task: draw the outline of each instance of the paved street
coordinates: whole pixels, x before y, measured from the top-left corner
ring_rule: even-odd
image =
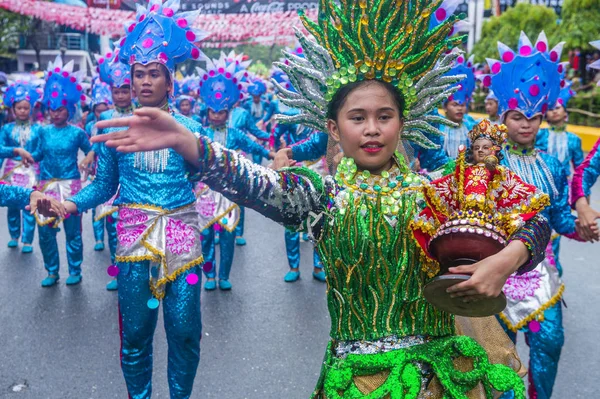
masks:
[[[195,385],[194,398],[251,399],[308,399],[316,382],[328,336],[328,321],[324,285],[311,278],[312,250],[309,243],[302,244],[302,279],[293,285],[282,282],[287,268],[282,228],[250,210],[247,214],[247,247],[237,248],[231,278],[232,292],[202,292],[203,336],[201,362]],[[63,276],[57,287],[43,290],[39,284],[45,274],[36,237],[34,254],[27,255],[7,248],[6,212],[2,207],[0,215],[0,398],[19,399],[53,399],[126,398],[125,386],[119,365],[119,345],[116,295],[105,290],[109,260],[108,249],[101,253],[94,252],[90,214],[84,217],[84,260],[82,285],[70,288],[63,283],[67,275],[63,233],[59,233]],[[563,240],[562,258],[567,288],[565,318],[566,338],[554,398],[597,398],[598,361],[600,350],[597,339],[600,322],[599,302],[600,286],[600,244],[582,244]],[[166,367],[167,346],[161,316],[155,339],[154,398],[168,398]],[[600,189],[596,188],[594,206],[600,210]],[[526,348],[520,345],[523,355],[527,354]]]

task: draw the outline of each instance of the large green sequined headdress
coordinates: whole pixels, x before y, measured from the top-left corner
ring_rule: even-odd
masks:
[[[318,22],[312,21],[300,10],[300,16],[305,27],[317,41],[310,40],[297,29],[296,34],[304,50],[304,57],[285,52],[287,63],[276,63],[288,76],[296,92],[290,91],[273,81],[279,91],[281,102],[302,112],[293,116],[279,115],[278,119],[285,123],[298,123],[326,132],[328,103],[339,88],[351,82],[374,79],[390,82],[402,92],[406,103],[402,139],[412,141],[426,148],[436,147],[422,132],[442,134],[433,124],[446,123],[445,119],[432,112],[436,106],[456,89],[449,86],[459,80],[462,76],[444,76],[458,55],[458,51],[451,51],[463,41],[462,37],[453,36],[454,25],[458,19],[453,13],[457,2],[453,0],[339,0],[320,0]]]

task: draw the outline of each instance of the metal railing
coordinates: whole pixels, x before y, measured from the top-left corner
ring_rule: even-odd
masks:
[[[53,49],[57,50],[61,49],[72,50],[81,50],[88,51],[88,37],[87,33],[35,33],[38,42],[46,44],[45,49]],[[20,48],[23,49],[30,48],[25,36],[21,36],[20,41]]]

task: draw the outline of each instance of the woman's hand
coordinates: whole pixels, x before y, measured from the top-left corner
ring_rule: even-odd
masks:
[[[22,148],[13,148],[13,153],[16,157],[20,157],[22,161],[22,162],[25,166],[29,166],[33,164],[34,160],[31,154],[26,150]]]
[[[292,158],[292,152],[291,148],[284,148],[280,150],[275,154],[274,160],[270,167],[271,169],[276,170],[286,167],[290,167],[295,165],[296,163]]]
[[[468,280],[448,288],[446,292],[450,293],[452,298],[459,297],[464,297],[464,302],[474,302],[480,299],[493,298],[499,296],[506,281],[510,275],[516,271],[519,267],[527,262],[529,258],[529,252],[526,246],[520,241],[512,241],[508,246],[498,253],[472,265],[455,267],[449,269],[450,273],[457,274],[467,274],[472,276]]]
[[[53,217],[64,218],[67,212],[65,210],[64,206],[57,200],[53,198],[48,197],[38,191],[34,191],[30,197],[30,204],[27,208],[33,215],[36,211],[40,214],[46,217]]]
[[[101,121],[96,124],[98,129],[117,128],[127,128],[124,130],[95,136],[90,140],[95,143],[103,142],[109,147],[115,148],[121,152],[134,152],[158,150],[168,148],[172,148],[186,159],[189,163],[199,167],[197,140],[193,133],[180,124],[168,113],[156,108],[144,107],[134,111],[134,116]]]
[[[95,158],[95,153],[94,151],[90,151],[83,159],[78,165],[80,172],[84,173],[86,178],[88,174],[92,174],[92,171]]]
[[[580,197],[576,203],[576,208],[578,216],[576,223],[577,231],[581,238],[587,241],[594,242],[600,239],[600,234],[596,220],[600,219],[600,213],[591,208],[586,197]]]

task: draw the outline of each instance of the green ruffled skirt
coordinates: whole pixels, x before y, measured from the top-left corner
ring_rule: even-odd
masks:
[[[514,391],[516,399],[525,399],[525,388],[523,380],[512,368],[502,364],[493,364],[489,362],[487,353],[475,340],[467,336],[450,336],[407,348],[373,354],[349,354],[344,358],[336,357],[333,350],[333,343],[329,342],[319,381],[312,398],[317,399],[417,399],[424,398],[465,399],[474,397],[491,399],[498,396],[498,392]]]

